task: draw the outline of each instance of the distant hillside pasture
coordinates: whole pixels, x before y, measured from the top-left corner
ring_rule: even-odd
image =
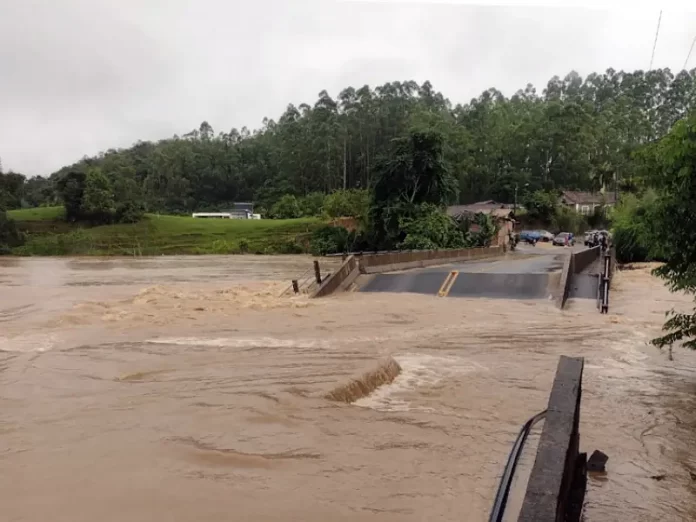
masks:
[[[210,219],[148,214],[140,223],[110,225],[91,227],[67,223],[61,219],[63,212],[61,207],[49,207],[45,209],[34,209],[15,211],[11,214],[20,229],[27,233],[27,243],[13,250],[16,255],[116,255],[213,254],[257,253],[264,254],[287,253],[301,253],[307,251],[309,238],[313,230],[323,225],[321,220],[310,218],[286,220],[244,220]]]
[[[21,221],[25,222],[30,221],[35,221],[60,220],[65,218],[65,209],[61,206],[55,206],[53,207],[41,207],[8,211],[8,216],[17,221]]]

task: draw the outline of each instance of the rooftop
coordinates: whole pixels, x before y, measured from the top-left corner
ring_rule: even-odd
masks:
[[[616,200],[614,192],[604,193],[599,192],[595,193],[579,191],[563,191],[561,198],[564,203],[577,204],[614,204]]]
[[[476,214],[480,213],[499,218],[509,218],[513,214],[513,210],[510,205],[499,203],[492,200],[489,200],[466,205],[457,205],[448,207],[447,212],[451,217],[458,217],[465,214]]]

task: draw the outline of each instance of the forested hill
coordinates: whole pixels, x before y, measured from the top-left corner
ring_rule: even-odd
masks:
[[[285,193],[298,195],[371,185],[377,160],[386,153],[392,139],[411,129],[434,128],[444,135],[446,162],[458,179],[461,202],[489,199],[512,201],[515,183],[527,190],[560,188],[595,190],[603,186],[613,190],[616,177],[622,189],[630,189],[633,182],[632,152],[638,147],[663,135],[696,103],[696,69],[673,74],[667,69],[649,71],[621,72],[610,70],[583,78],[573,72],[563,78],[553,77],[540,93],[531,85],[509,97],[492,88],[466,104],[454,104],[428,82],[420,85],[412,81],[390,83],[377,87],[345,88],[335,99],[323,90],[313,104],[290,105],[277,120],[264,119],[262,128],[252,132],[246,129],[217,132],[205,121],[194,131],[157,142],[139,142],[127,149],[108,151],[59,170],[52,178],[73,170],[100,168],[120,196],[141,200],[151,210],[174,211],[222,208],[232,201],[254,201],[267,208]],[[42,193],[32,197],[36,200],[49,196],[45,186]]]

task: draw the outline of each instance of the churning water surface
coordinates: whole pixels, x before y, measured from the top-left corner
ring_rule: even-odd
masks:
[[[321,300],[280,296],[291,280],[312,265],[306,257],[223,256],[134,259],[0,259],[0,486],[4,520],[19,521],[303,521],[486,521],[507,455],[522,423],[545,408],[559,354],[586,357],[581,427],[581,451],[600,449],[610,456],[606,475],[590,477],[586,514],[588,522],[639,521],[690,521],[696,519],[696,357],[675,348],[674,360],[648,345],[671,307],[688,307],[688,298],[670,294],[646,269],[618,273],[609,316],[598,314],[591,301],[575,301],[562,313],[549,302],[442,298],[427,295],[351,293]]]

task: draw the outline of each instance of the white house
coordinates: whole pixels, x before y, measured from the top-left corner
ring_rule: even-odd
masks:
[[[577,191],[563,191],[561,197],[561,202],[565,205],[573,209],[577,212],[584,215],[589,215],[593,214],[596,208],[602,208],[613,207],[616,203],[615,193],[593,193]]]

